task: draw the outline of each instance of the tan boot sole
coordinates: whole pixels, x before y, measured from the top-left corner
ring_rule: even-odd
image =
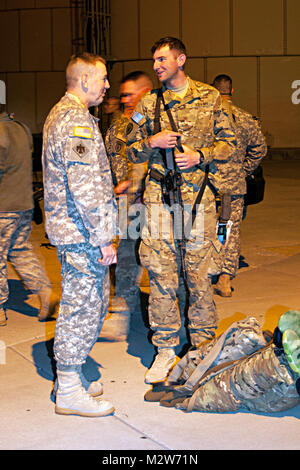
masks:
[[[61,408],[56,406],[55,408],[55,412],[56,414],[65,415],[76,415],[84,417],[97,417],[106,416],[111,414],[115,411],[115,407],[112,407],[107,410],[100,412],[91,413],[87,412],[83,412],[75,410],[65,408]]]

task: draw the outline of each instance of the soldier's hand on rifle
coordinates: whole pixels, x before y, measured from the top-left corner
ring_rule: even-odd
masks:
[[[149,138],[149,144],[151,148],[160,148],[165,149],[170,148],[174,148],[176,145],[178,137],[182,137],[180,136],[182,135],[176,132],[167,130],[164,130],[154,135]]]
[[[200,160],[200,153],[183,144],[182,147],[184,151],[183,153],[176,152],[175,155],[175,160],[178,167],[182,170],[188,169],[195,165],[199,164]]]

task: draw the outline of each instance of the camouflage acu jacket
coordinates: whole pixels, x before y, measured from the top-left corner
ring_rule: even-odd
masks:
[[[147,167],[146,163],[141,163],[133,164],[128,158],[126,151],[126,129],[130,121],[123,113],[117,120],[115,120],[108,130],[106,134],[105,142],[107,153],[110,163],[114,185],[116,186],[123,181],[130,180],[131,183],[129,191],[129,202],[134,202],[135,196],[143,191],[143,184],[146,172],[147,172]]]
[[[110,169],[103,141],[98,126],[98,120],[89,113],[76,96],[66,93],[64,97],[52,108],[45,122],[43,134],[43,152],[42,156],[44,187],[44,201],[46,225],[46,230],[50,240],[53,245],[89,242],[92,246],[102,246],[110,242],[116,233],[117,211],[114,195]]]
[[[245,177],[252,173],[266,154],[267,148],[265,138],[262,132],[258,121],[249,113],[236,106],[227,98],[223,97],[222,102],[224,108],[232,121],[235,130],[237,141],[237,147],[230,161],[220,162],[215,162],[211,167],[210,180],[216,188],[222,192],[229,192],[233,195],[242,195],[246,193],[246,184]]]
[[[173,92],[163,87],[164,102],[169,106],[179,133],[182,135],[181,143],[189,146],[195,150],[201,150],[205,158],[201,168],[193,167],[181,172],[183,178],[182,193],[183,203],[192,204],[203,181],[205,164],[210,163],[222,155],[230,159],[234,152],[236,144],[235,134],[228,116],[222,107],[221,96],[216,89],[206,84],[188,78],[189,86],[187,93],[183,99],[179,99]],[[149,92],[142,97],[138,104],[126,131],[128,148],[127,152],[130,159],[134,162],[149,160],[148,167],[153,167],[163,173],[167,172],[159,149],[151,149],[147,139],[154,134],[154,124],[155,108],[158,91],[157,89]],[[147,178],[144,196],[144,202],[161,202],[160,186]],[[171,128],[167,114],[161,105],[160,121],[162,130]],[[206,191],[203,199],[204,205],[207,195]]]

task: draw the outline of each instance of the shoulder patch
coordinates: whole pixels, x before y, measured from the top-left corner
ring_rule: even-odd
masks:
[[[82,138],[91,139],[92,137],[92,132],[91,128],[87,127],[75,126],[74,129],[74,137],[78,137]]]
[[[71,162],[90,163],[92,143],[92,140],[86,139],[88,140],[85,140],[80,137],[76,137],[72,139],[70,139],[69,143],[70,147],[69,147],[67,152],[66,153],[66,159]]]
[[[119,154],[125,151],[126,151],[126,142],[125,142],[122,140],[117,138],[115,142],[115,144],[114,149],[115,153]]]
[[[129,123],[126,128],[125,133],[127,135],[129,135],[133,129],[134,125],[131,123]]]
[[[136,124],[140,124],[139,123],[143,118],[142,114],[138,112],[134,111],[131,117],[131,118]]]
[[[142,126],[146,121],[145,117],[140,113],[136,111],[134,111],[131,117],[131,120],[136,124],[140,126]]]

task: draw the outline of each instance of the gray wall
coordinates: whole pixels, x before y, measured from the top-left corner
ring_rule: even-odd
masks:
[[[300,113],[299,92],[293,104],[292,95],[296,90],[292,88],[293,81],[300,80],[300,0],[215,0],[211,2],[204,0],[111,0],[112,28],[111,34],[112,56],[115,62],[110,72],[111,94],[118,94],[119,83],[123,75],[135,69],[143,69],[152,74],[152,63],[150,49],[154,41],[165,35],[179,36],[187,46],[189,57],[186,70],[193,78],[210,83],[216,74],[226,73],[232,76],[234,83],[234,101],[240,106],[261,117],[263,128],[273,146],[284,148],[300,148]],[[71,52],[71,13],[69,0],[0,0],[0,79],[7,81],[8,111],[13,111],[30,126],[32,132],[40,132],[45,118],[50,108],[64,92],[64,67]]]

